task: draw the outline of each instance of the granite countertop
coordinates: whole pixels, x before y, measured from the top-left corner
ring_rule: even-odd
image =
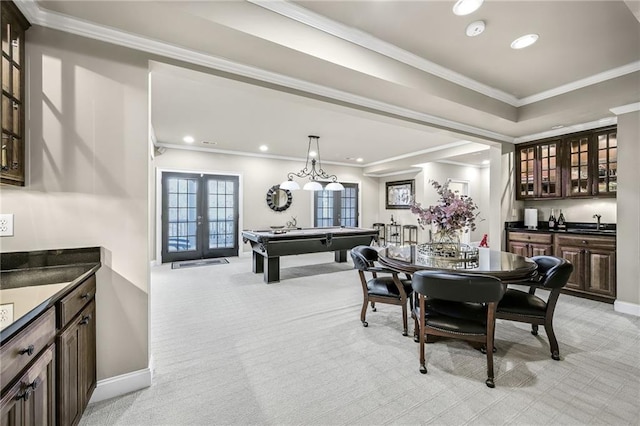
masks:
[[[518,221],[516,222],[505,222],[505,230],[510,231],[522,232],[545,233],[572,234],[597,235],[604,236],[616,236],[617,230],[616,224],[607,224],[603,223],[600,225],[600,229],[596,229],[596,223],[567,222],[567,227],[565,230],[553,229],[549,229],[547,222],[538,222],[538,226],[537,229],[530,229],[524,226],[524,221]]]
[[[93,274],[101,267],[100,256],[100,248],[48,250],[40,251],[0,253],[0,343],[4,343],[42,313],[63,297],[77,285]]]

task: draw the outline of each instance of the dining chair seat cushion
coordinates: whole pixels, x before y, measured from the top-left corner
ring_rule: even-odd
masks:
[[[512,289],[508,289],[502,299],[499,303],[497,308],[497,312],[502,313],[507,313],[526,316],[530,316],[544,318],[547,307],[547,303],[542,299],[536,296],[520,290]]]
[[[398,289],[392,278],[394,277],[387,276],[374,278],[367,281],[367,289],[369,295],[373,295],[387,297],[392,297],[396,298],[400,297]],[[401,280],[406,294],[408,295],[412,293],[413,289],[412,290],[411,280]]]
[[[429,299],[428,302],[427,310],[454,318],[476,321],[483,324],[486,323],[487,309],[486,305],[480,303],[464,302],[460,302],[438,299]]]
[[[445,315],[431,314],[427,314],[425,320],[425,324],[430,327],[443,331],[469,335],[486,335],[486,322],[476,321],[467,319],[450,317]]]

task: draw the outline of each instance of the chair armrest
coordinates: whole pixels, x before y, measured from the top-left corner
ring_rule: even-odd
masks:
[[[397,271],[396,271],[383,267],[375,266],[377,267],[374,267],[368,268],[368,271],[376,273],[385,273],[397,275],[398,274]]]

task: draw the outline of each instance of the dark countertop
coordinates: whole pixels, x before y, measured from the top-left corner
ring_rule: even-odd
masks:
[[[52,250],[25,252],[0,253],[0,300],[5,318],[1,325],[0,334],[0,343],[4,343],[68,293],[80,283],[92,275],[101,267],[100,256],[100,247],[92,248]]]
[[[616,236],[617,233],[616,224],[606,224],[602,223],[599,230],[596,229],[596,223],[567,222],[567,230],[549,229],[547,222],[538,222],[538,226],[537,229],[530,229],[525,227],[522,221],[517,222],[505,222],[505,230],[515,232],[549,233],[565,234],[568,235],[574,234],[606,236]]]

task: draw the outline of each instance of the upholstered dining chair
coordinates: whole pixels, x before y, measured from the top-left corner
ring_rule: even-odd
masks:
[[[407,301],[411,300],[412,290],[410,276],[406,275],[401,279],[398,272],[377,265],[378,253],[375,249],[369,246],[358,246],[351,249],[350,253],[354,264],[354,268],[357,269],[363,292],[363,303],[361,311],[361,321],[364,327],[369,327],[366,318],[366,313],[369,303],[374,313],[376,310],[376,303],[384,303],[402,306],[403,326],[403,335],[408,336]]]
[[[493,348],[494,340],[496,306],[505,293],[505,287],[499,279],[490,276],[473,274],[457,274],[448,272],[424,270],[413,273],[412,286],[417,299],[413,311],[420,347],[420,372],[426,375],[425,345],[428,335],[440,336],[480,343],[488,348]],[[495,387],[494,379],[493,350],[486,350],[487,366],[487,374],[486,385],[491,388]]]
[[[567,283],[573,270],[573,266],[569,261],[562,258],[551,256],[535,256],[531,258],[538,264],[536,280],[517,284],[530,286],[528,292],[513,288],[509,288],[498,305],[496,313],[496,317],[500,319],[529,323],[532,327],[531,334],[538,335],[538,325],[544,325],[545,331],[549,340],[551,355],[554,360],[560,360],[558,343],[553,328],[553,320],[554,312],[561,290]],[[542,288],[550,291],[547,301],[535,295],[537,288]]]

